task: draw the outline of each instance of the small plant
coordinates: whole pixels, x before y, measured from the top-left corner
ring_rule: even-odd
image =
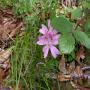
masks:
[[[44,35],[39,37],[39,41],[36,43],[39,45],[45,45],[43,49],[44,57],[45,59],[48,55],[49,50],[50,48],[51,53],[54,58],[56,58],[56,57],[59,53],[58,49],[54,46],[58,44],[58,40],[60,36],[61,35],[57,34],[57,32],[51,25],[51,23],[49,19],[48,21],[48,27],[46,27],[46,26],[42,24],[42,28],[38,31],[42,34]]]

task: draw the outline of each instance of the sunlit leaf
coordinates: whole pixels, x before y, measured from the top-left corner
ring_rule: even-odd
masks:
[[[52,24],[55,29],[62,33],[67,33],[71,32],[72,28],[72,24],[69,20],[64,17],[56,17],[52,19]]]
[[[62,53],[66,54],[70,53],[74,50],[75,40],[73,36],[71,35],[73,34],[65,34],[63,35],[62,35],[59,41],[59,48],[61,52]]]
[[[85,31],[90,31],[90,20],[87,20],[84,26]]]
[[[89,48],[90,50],[90,38],[87,36],[89,35],[87,35],[83,32],[79,30],[76,30],[74,33],[74,35],[77,41],[78,41],[87,48]]]
[[[78,8],[76,9],[74,9],[71,13],[72,20],[73,19],[77,19],[81,17],[82,15],[82,9]]]

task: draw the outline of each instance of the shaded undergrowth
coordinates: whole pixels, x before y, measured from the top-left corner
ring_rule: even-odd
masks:
[[[39,28],[42,23],[42,22],[46,24],[47,19],[52,17],[55,12],[56,14],[56,8],[58,8],[58,1],[56,0],[37,0],[16,0],[18,1],[12,0],[4,0],[6,1],[1,0],[0,3],[1,6],[0,7],[5,8],[9,6],[11,6],[12,9],[14,14],[14,17],[22,19],[22,20],[24,23],[25,27],[25,31],[24,35],[20,37],[17,33],[15,40],[10,44],[10,47],[14,46],[13,47],[10,63],[11,63],[10,73],[6,80],[4,81],[6,81],[5,85],[7,86],[11,86],[12,87],[16,90],[52,90],[61,90],[60,86],[60,82],[59,81],[48,78],[48,73],[58,73],[58,63],[59,57],[56,61],[56,59],[52,59],[50,55],[47,59],[42,58],[44,57],[43,56],[42,52],[41,47],[40,47],[36,44],[37,38],[39,34]],[[65,83],[63,86],[66,85]],[[46,74],[47,72],[47,76]]]

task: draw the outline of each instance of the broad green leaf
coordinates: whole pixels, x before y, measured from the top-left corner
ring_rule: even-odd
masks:
[[[85,31],[90,31],[90,20],[87,20],[87,21],[84,26]]]
[[[56,17],[52,19],[52,24],[55,29],[62,33],[67,33],[71,32],[73,26],[71,22],[67,19],[64,17]]]
[[[74,9],[71,13],[72,20],[73,19],[77,19],[81,17],[82,16],[82,12],[81,8],[76,8],[78,9]]]
[[[83,6],[86,8],[90,9],[90,1],[83,1]]]
[[[74,33],[74,35],[77,41],[78,41],[87,48],[90,48],[90,37],[89,39],[88,35],[85,35],[87,34],[79,30],[76,30]]]
[[[69,34],[64,34],[60,37],[59,44],[59,48],[61,52],[61,53],[65,54],[69,54],[70,53],[74,50],[75,40],[71,33]]]

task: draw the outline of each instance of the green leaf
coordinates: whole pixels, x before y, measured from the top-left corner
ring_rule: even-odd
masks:
[[[90,9],[90,1],[83,1],[83,6],[86,8]]]
[[[73,34],[64,34],[60,37],[59,44],[59,48],[61,52],[61,53],[65,54],[69,54],[70,53],[74,50],[75,40],[73,36],[71,35]]]
[[[56,17],[52,19],[52,24],[55,29],[62,33],[67,33],[71,32],[73,26],[71,22],[67,19],[64,17]]]
[[[90,31],[90,20],[87,20],[84,26],[85,31]]]
[[[81,17],[82,15],[82,9],[80,8],[76,8],[78,9],[74,9],[71,13],[71,15],[72,19],[77,19]]]
[[[78,41],[87,48],[90,48],[90,37],[89,39],[88,35],[85,35],[87,34],[79,30],[78,30],[74,32],[74,35],[77,41]]]

